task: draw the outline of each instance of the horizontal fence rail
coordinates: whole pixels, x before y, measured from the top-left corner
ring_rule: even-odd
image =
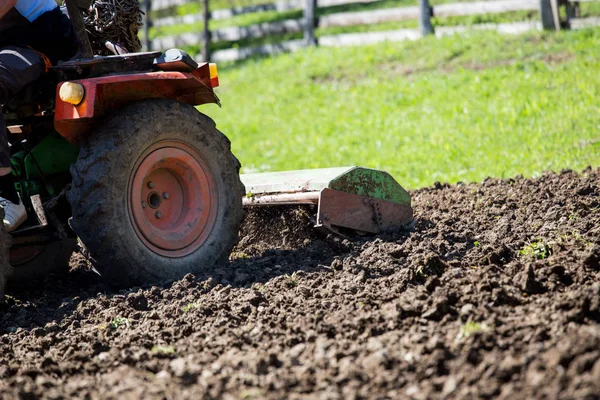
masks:
[[[328,47],[338,47],[359,46],[387,42],[396,42],[421,39],[422,35],[418,29],[401,29],[400,30],[360,33],[352,33],[336,35],[323,36],[319,38],[319,46]],[[235,49],[220,50],[213,53],[213,61],[222,62],[234,61],[254,56],[278,54],[298,50],[307,46],[303,40],[293,40],[279,43],[275,45],[269,45]],[[542,31],[542,22],[523,22],[506,23],[494,24],[481,24],[470,26],[460,26],[438,27],[435,32],[435,37],[442,37],[472,31],[494,31],[504,34],[518,34],[533,31]],[[573,20],[572,30],[595,26],[600,26],[600,18],[582,18]]]
[[[228,9],[218,9],[210,12],[210,18],[213,20],[222,20],[229,19],[236,16],[255,13],[273,11],[279,12],[299,10],[303,9],[305,5],[305,0],[290,0],[272,3],[268,3],[256,5],[239,7]],[[203,21],[203,13],[196,13],[183,16],[167,17],[158,18],[152,22],[153,26],[158,27],[168,26],[182,24],[191,24]],[[348,4],[355,4],[359,3],[368,4],[380,0],[321,0],[318,7],[330,7]],[[158,11],[160,8],[155,9],[153,0],[151,11]],[[498,1],[496,0],[486,0],[489,1]]]
[[[390,22],[395,22],[419,18],[419,7],[405,7],[358,12],[346,12],[320,17],[318,21],[318,27],[342,27]],[[509,12],[507,11],[537,10],[539,6],[539,0],[498,0],[496,1],[454,3],[438,5],[433,8],[433,15],[439,17],[479,15]],[[276,34],[302,32],[304,25],[303,18],[278,22],[258,24],[241,27],[231,27],[214,30],[210,33],[212,41],[236,41],[244,39],[253,39]],[[153,49],[196,45],[202,36],[195,33],[184,33],[177,35],[160,37],[153,40],[152,45]],[[341,3],[341,0],[328,0],[332,2]],[[323,1],[318,4],[323,6]]]

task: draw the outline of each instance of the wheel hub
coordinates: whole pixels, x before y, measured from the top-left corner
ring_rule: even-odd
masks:
[[[138,236],[152,252],[171,257],[180,257],[191,253],[201,246],[214,226],[216,219],[217,202],[214,177],[210,168],[199,152],[187,144],[176,141],[165,141],[154,144],[146,151],[135,166],[129,186],[129,213]]]

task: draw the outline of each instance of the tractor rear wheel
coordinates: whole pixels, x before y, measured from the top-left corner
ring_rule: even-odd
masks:
[[[135,285],[179,278],[190,272],[197,273],[227,259],[238,238],[238,231],[243,216],[242,201],[244,189],[239,177],[240,164],[230,150],[230,142],[215,126],[214,122],[191,106],[168,100],[149,100],[132,104],[106,118],[102,125],[81,143],[79,159],[71,168],[73,182],[68,198],[73,210],[73,219],[71,225],[97,264],[96,268],[109,282],[118,286]]]

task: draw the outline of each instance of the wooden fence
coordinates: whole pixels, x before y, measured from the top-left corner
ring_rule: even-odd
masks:
[[[522,22],[507,24],[482,24],[471,29],[494,29],[500,32],[520,32],[533,29],[558,29],[572,26],[576,28],[593,24],[598,21],[581,21],[576,19],[578,12],[578,2],[568,2],[564,0],[484,0],[443,4],[430,7],[428,0],[419,0],[419,4],[414,6],[351,12],[341,12],[316,18],[317,7],[329,7],[355,3],[367,4],[378,0],[317,0],[295,0],[283,0],[271,3],[208,11],[208,0],[202,0],[203,12],[181,16],[164,16],[152,18],[153,14],[163,14],[171,8],[200,0],[143,0],[145,13],[145,48],[158,50],[176,47],[200,46],[202,60],[231,61],[257,55],[291,51],[308,46],[339,46],[372,43],[384,40],[413,40],[428,34],[444,35],[454,32],[465,31],[466,27],[439,27],[435,33],[431,23],[431,17],[450,17],[505,13],[513,11],[540,11],[540,23]],[[222,20],[245,14],[273,11],[282,11],[303,10],[303,18],[209,30],[210,20]],[[314,32],[314,28],[343,27],[409,20],[419,19],[419,30],[405,29],[390,31],[323,36],[317,39]],[[262,38],[267,36],[301,32],[304,38],[259,46],[227,49],[209,53],[210,44],[222,41],[236,41]],[[149,29],[189,24],[202,25],[203,29],[198,32],[190,32],[169,36],[149,37]],[[566,20],[560,21],[559,8],[562,4],[566,9]]]

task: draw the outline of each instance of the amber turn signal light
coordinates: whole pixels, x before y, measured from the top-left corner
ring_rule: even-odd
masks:
[[[217,65],[214,63],[210,63],[209,65],[210,73],[211,85],[213,88],[219,86],[218,74]]]

